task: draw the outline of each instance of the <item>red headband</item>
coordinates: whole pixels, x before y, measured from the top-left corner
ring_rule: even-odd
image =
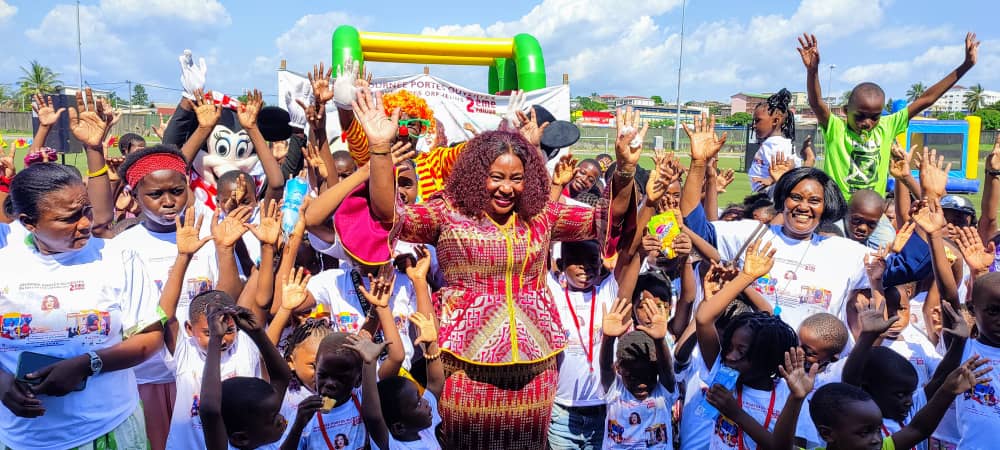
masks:
[[[187,175],[187,165],[183,158],[177,155],[166,153],[154,153],[143,157],[134,162],[130,168],[127,175],[127,183],[130,188],[134,188],[142,178],[153,172],[160,170],[172,170]]]

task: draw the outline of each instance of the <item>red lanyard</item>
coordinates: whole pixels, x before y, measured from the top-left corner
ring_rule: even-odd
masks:
[[[332,450],[335,448],[332,442],[329,437],[324,424],[321,411],[317,411],[317,418],[319,427],[328,449]],[[352,391],[351,397],[352,401],[356,407],[359,415],[361,415],[361,407],[360,403],[354,393]]]
[[[887,428],[883,423],[881,426],[882,430],[884,434],[884,438],[888,438],[891,437],[891,434]],[[910,449],[913,450],[917,449],[914,447]]]
[[[775,386],[771,391],[770,400],[764,424],[762,425],[766,431],[772,418],[774,405],[775,403],[777,386]],[[738,441],[739,449],[742,450],[746,449],[743,430],[739,428],[738,433]],[[738,389],[738,401],[740,402],[741,408],[743,407],[742,396],[742,385]]]
[[[593,372],[593,367],[592,363],[593,357],[593,335],[595,314],[596,296],[596,288],[592,288],[590,310],[590,320],[588,323],[590,330],[588,344],[584,349],[590,371]],[[578,338],[582,347],[584,346],[581,326],[574,307],[568,293],[568,287],[564,289],[566,301],[578,333]]]

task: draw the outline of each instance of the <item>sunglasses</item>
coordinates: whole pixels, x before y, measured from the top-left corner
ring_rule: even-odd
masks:
[[[422,125],[421,131],[426,130],[430,125],[430,121],[426,119],[414,118],[410,118],[412,119],[399,120],[397,125],[401,126],[417,128]],[[423,132],[415,135],[418,138],[423,136]]]

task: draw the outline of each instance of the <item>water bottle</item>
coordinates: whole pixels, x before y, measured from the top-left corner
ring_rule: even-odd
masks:
[[[308,195],[309,187],[306,181],[296,177],[290,179],[286,182],[284,194],[284,199],[282,207],[282,229],[284,233],[289,234],[293,231],[299,218],[299,211],[306,195]]]
[[[713,386],[717,384],[721,385],[731,392],[735,387],[740,373],[735,370],[720,364],[718,370],[709,386]],[[701,398],[695,412],[698,416],[706,419],[713,420],[718,417],[719,411],[707,401],[707,394]]]

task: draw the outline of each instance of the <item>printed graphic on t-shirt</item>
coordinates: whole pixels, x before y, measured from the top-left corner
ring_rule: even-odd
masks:
[[[863,189],[874,189],[877,177],[877,169],[879,165],[881,142],[873,136],[863,136],[864,141],[859,141],[851,139],[850,163],[851,163],[850,171],[845,180],[850,193]]]
[[[720,414],[715,421],[714,431],[720,442],[729,447],[736,447],[738,443],[739,427],[735,422]]]
[[[186,289],[189,300],[204,292],[214,289],[214,281],[206,277],[196,277],[187,279],[186,284]]]
[[[31,313],[14,312],[4,313],[2,317],[2,326],[0,326],[0,338],[12,340],[29,340],[33,344],[51,343],[53,345],[71,339],[76,338],[86,344],[94,345],[106,342],[109,338],[112,325],[110,312],[93,309],[72,312],[56,317],[46,317],[43,324]],[[53,303],[43,303],[41,307],[43,311],[54,311],[58,304],[58,300],[53,300]],[[48,298],[56,299],[54,296],[44,296]]]
[[[993,386],[991,386],[989,382],[978,384],[968,391],[963,394],[965,400],[971,400],[984,406],[994,408],[998,403],[997,395]]]
[[[360,315],[346,311],[342,311],[337,314],[333,319],[331,324],[334,331],[339,332],[354,333],[358,332],[363,324]]]

